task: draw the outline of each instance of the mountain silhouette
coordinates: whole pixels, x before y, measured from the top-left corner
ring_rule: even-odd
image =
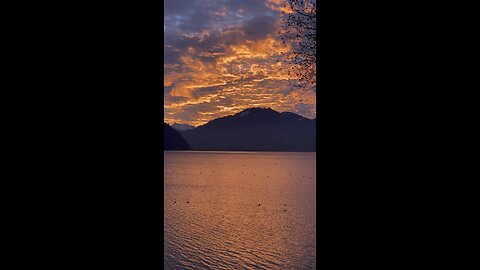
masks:
[[[170,126],[168,124],[164,123],[164,150],[190,150],[190,148],[188,144],[179,132]]]
[[[193,129],[196,127],[187,124],[183,124],[174,123],[171,127],[178,131],[184,131],[188,130]]]
[[[316,119],[312,120],[290,112],[280,113],[269,108],[250,108],[234,115],[216,119],[194,129],[183,131],[181,133],[193,150],[234,151],[316,151]]]

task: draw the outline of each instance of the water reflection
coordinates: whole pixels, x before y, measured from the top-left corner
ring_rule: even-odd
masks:
[[[164,264],[167,269],[236,269],[241,268],[252,269],[284,269],[288,268],[307,269],[316,269],[315,247],[315,153],[275,153],[165,152],[164,197],[165,244]]]

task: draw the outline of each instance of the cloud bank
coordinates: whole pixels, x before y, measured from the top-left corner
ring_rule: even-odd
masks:
[[[282,44],[278,31],[280,30],[282,1],[242,0],[166,0],[164,5],[164,120],[168,123],[185,123],[197,126],[219,117],[230,115],[250,107],[270,107],[278,111],[291,111],[310,118],[316,117],[315,93],[294,90],[288,83],[281,52],[287,50]]]

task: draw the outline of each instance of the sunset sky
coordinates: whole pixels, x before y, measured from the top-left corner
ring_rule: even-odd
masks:
[[[170,124],[183,123],[197,126],[219,117],[233,114],[250,107],[269,107],[280,112],[291,111],[309,118],[316,118],[315,92],[294,90],[286,79],[285,72],[280,68],[283,63],[280,52],[288,50],[283,45],[278,31],[281,30],[281,16],[282,0],[164,0],[164,121]]]

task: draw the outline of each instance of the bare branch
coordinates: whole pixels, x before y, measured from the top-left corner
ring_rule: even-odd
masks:
[[[286,0],[289,7],[292,12],[284,12],[284,23],[283,27],[284,31],[282,41],[285,46],[290,45],[291,50],[282,54],[285,58],[284,62],[286,63],[287,73],[289,76],[289,82],[294,86],[300,89],[310,88],[316,85],[316,2],[311,0]]]

